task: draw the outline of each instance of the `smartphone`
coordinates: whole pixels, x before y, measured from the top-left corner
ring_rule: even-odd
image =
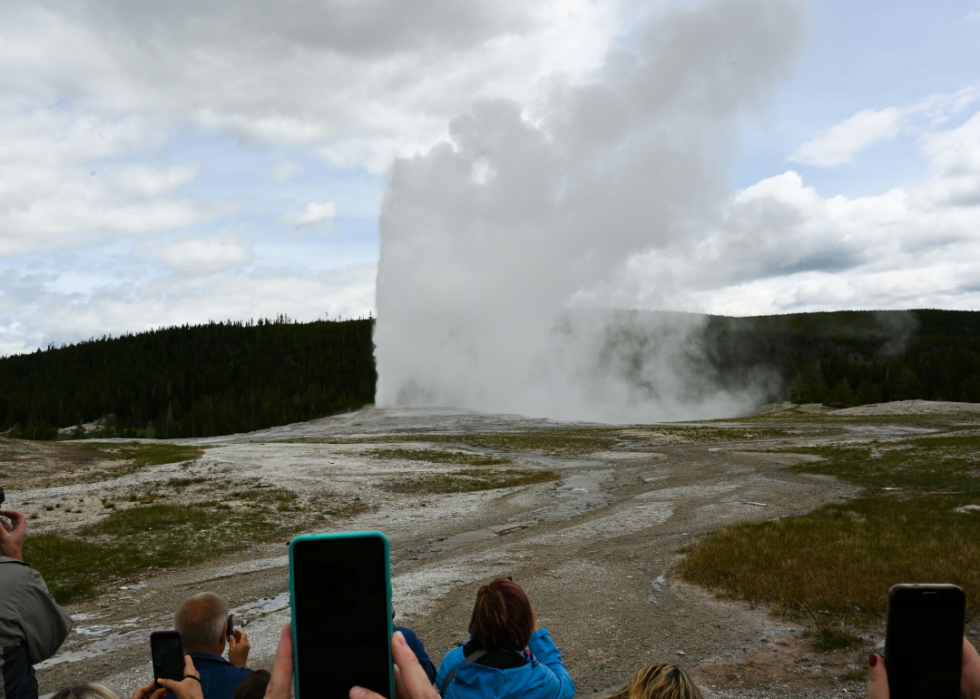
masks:
[[[293,539],[289,545],[290,581],[295,687],[296,698],[348,699],[350,689],[356,685],[369,689],[388,699],[395,699],[393,665],[390,648],[392,631],[389,544],[387,537],[380,531],[334,534],[307,534]]]
[[[942,584],[922,585],[900,584],[890,588],[885,643],[885,658],[891,699],[957,699],[960,695],[960,683],[965,616],[965,594],[959,586]]]
[[[184,652],[181,632],[174,630],[168,631],[156,631],[152,633],[150,638],[154,680],[159,678],[180,681],[184,680]]]
[[[234,617],[233,613],[230,613],[227,618],[226,631],[226,638],[230,638],[234,633]]]

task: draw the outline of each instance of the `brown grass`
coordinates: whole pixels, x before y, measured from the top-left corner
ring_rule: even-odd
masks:
[[[513,463],[510,458],[503,458],[480,453],[464,452],[455,452],[427,449],[385,448],[362,452],[361,455],[380,460],[402,460],[470,465],[474,466],[505,465]]]
[[[560,474],[552,471],[545,471],[510,469],[481,469],[457,471],[443,474],[424,474],[392,483],[389,487],[393,492],[442,493],[463,493],[541,483],[560,479]]]
[[[678,567],[683,579],[715,589],[726,596],[772,605],[779,611],[796,612],[808,609],[861,621],[879,621],[886,611],[888,588],[900,582],[949,582],[965,588],[970,618],[980,610],[980,514],[957,513],[952,509],[963,502],[958,496],[926,496],[911,498],[880,496],[862,498],[843,504],[826,506],[805,515],[756,524],[745,524],[719,531],[693,546]]]

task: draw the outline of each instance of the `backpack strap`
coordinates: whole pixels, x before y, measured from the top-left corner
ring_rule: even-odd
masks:
[[[440,696],[444,697],[449,685],[455,677],[456,671],[459,666],[458,665],[451,670],[447,674],[440,689]],[[466,663],[473,663],[487,653],[486,649],[481,649],[475,651],[471,654],[463,659],[460,665]]]

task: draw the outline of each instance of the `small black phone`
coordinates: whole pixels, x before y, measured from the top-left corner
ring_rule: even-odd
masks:
[[[890,588],[885,643],[885,658],[891,699],[958,699],[960,694],[961,668],[965,618],[965,594],[959,586],[945,584],[900,584]]]
[[[394,677],[391,653],[392,614],[388,539],[380,532],[356,532],[339,534],[311,534],[298,537],[290,543],[290,581],[296,698],[322,697],[329,699],[347,699],[351,688],[356,685],[373,691],[388,699],[394,699]]]
[[[154,679],[169,679],[180,681],[184,680],[184,654],[182,636],[179,631],[172,630],[168,631],[156,631],[150,634],[151,652],[153,665]]]
[[[230,613],[227,618],[226,633],[226,638],[230,638],[234,633],[234,614]]]

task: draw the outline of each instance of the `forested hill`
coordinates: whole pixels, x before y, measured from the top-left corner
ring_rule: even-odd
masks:
[[[850,311],[736,318],[709,316],[702,339],[715,373],[724,380],[733,380],[755,367],[774,369],[780,378],[771,397],[804,402],[820,402],[837,407],[910,399],[980,402],[980,311],[913,310],[909,311]]]
[[[299,324],[283,316],[271,321],[210,323],[206,325],[174,327],[114,338],[103,338],[0,359],[0,432],[13,428],[11,436],[54,439],[56,428],[107,419],[103,434],[120,436],[195,437],[228,434],[307,420],[362,406],[374,400],[376,377],[373,354],[372,320],[322,321]]]
[[[0,432],[10,430],[11,436],[52,439],[57,429],[104,419],[106,436],[196,437],[229,434],[311,419],[362,406],[373,401],[376,384],[371,320],[321,321],[299,325],[281,317],[273,321],[211,323],[207,325],[176,327],[116,338],[106,338],[0,359]],[[750,376],[763,375],[774,378],[769,399],[824,403],[838,407],[912,398],[980,402],[980,312],[918,310],[876,312],[858,311],[735,318],[715,316],[699,319],[699,349],[715,384],[736,389]]]

